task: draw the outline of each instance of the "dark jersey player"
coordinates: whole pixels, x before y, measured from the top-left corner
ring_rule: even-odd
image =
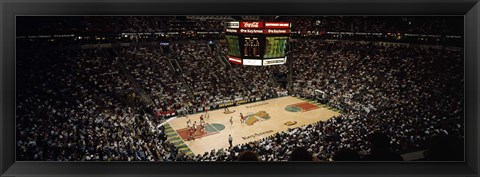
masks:
[[[244,123],[244,118],[242,113],[240,113],[240,122],[243,123]]]

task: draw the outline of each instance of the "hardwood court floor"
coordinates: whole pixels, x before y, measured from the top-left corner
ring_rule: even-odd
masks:
[[[288,96],[279,98],[262,101],[231,107],[229,109],[236,112],[229,114],[225,114],[223,109],[209,111],[209,118],[204,119],[207,124],[205,133],[198,132],[198,138],[187,141],[185,137],[187,122],[189,118],[192,122],[196,121],[198,126],[200,120],[199,116],[205,113],[199,113],[183,117],[176,118],[168,122],[167,129],[167,135],[174,138],[168,138],[176,144],[180,144],[181,151],[192,151],[187,154],[200,154],[211,151],[212,149],[229,148],[228,137],[230,133],[233,138],[233,144],[237,145],[257,140],[291,128],[299,127],[305,125],[311,124],[321,120],[324,121],[332,117],[340,114],[339,111],[318,103],[295,97]],[[250,120],[249,123],[255,122],[250,126],[244,123],[240,124],[240,112],[245,116],[255,114],[256,121]],[[297,124],[290,126],[284,124],[289,121],[296,121]],[[230,117],[233,116],[233,125],[230,124]],[[265,111],[261,113],[258,112]]]

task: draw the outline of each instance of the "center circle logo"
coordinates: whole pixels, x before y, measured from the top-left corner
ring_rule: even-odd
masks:
[[[288,106],[284,108],[286,111],[293,112],[300,112],[302,109],[300,107],[294,106]]]

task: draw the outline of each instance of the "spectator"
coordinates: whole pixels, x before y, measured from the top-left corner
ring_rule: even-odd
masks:
[[[238,158],[238,161],[259,161],[258,155],[255,153],[251,151],[243,151],[245,152],[241,152]]]
[[[372,153],[364,157],[364,160],[369,161],[403,161],[403,159],[400,155],[396,153],[391,151],[390,146],[390,142],[391,140],[386,134],[378,132],[374,132],[374,133],[370,135],[371,152]]]
[[[301,147],[294,149],[291,154],[290,157],[289,161],[313,161],[313,159],[312,154],[308,152],[305,148]]]

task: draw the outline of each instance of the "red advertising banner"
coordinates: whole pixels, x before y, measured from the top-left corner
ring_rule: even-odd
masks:
[[[229,33],[238,33],[238,32],[246,34],[288,34],[290,33],[290,29],[241,29],[237,30],[233,29],[229,29],[225,31]]]
[[[264,29],[264,33],[267,34],[288,34],[290,33],[290,29]]]
[[[242,64],[242,59],[240,58],[229,56],[228,57],[228,61],[232,63],[238,64]]]
[[[262,29],[240,29],[240,33],[244,33],[255,34],[263,34],[264,32],[264,30]]]
[[[240,24],[240,28],[264,28],[264,23],[262,22],[241,22]]]
[[[167,110],[169,111],[157,111],[155,114],[156,117],[165,116],[171,116],[175,115],[175,111],[171,110]]]
[[[288,22],[265,22],[264,26],[268,29],[269,28],[277,28],[275,29],[282,28],[290,28],[290,23]]]

